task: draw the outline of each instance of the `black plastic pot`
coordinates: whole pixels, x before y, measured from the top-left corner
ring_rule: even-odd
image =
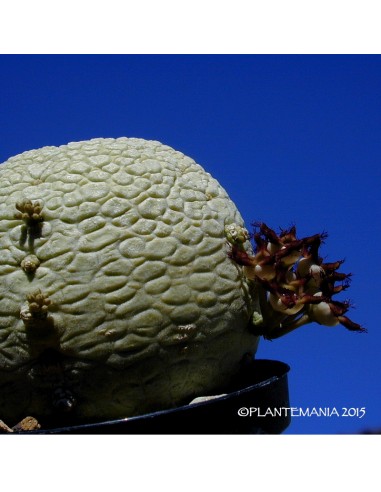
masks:
[[[252,360],[242,371],[236,381],[222,392],[228,394],[210,400],[134,417],[103,422],[34,431],[27,434],[278,434],[284,431],[290,423],[291,418],[287,409],[289,405],[288,379],[287,374],[290,369],[288,365],[282,362],[270,360]]]

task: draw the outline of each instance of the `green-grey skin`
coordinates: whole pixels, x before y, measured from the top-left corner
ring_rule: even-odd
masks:
[[[0,419],[13,423],[28,415],[44,419],[65,412],[80,420],[124,417],[173,406],[212,392],[227,383],[239,369],[241,360],[248,353],[255,354],[259,338],[250,332],[250,319],[258,307],[242,269],[229,259],[225,227],[234,224],[243,225],[242,217],[220,184],[190,158],[158,142],[132,138],[93,140],[29,151],[10,159],[0,166]]]

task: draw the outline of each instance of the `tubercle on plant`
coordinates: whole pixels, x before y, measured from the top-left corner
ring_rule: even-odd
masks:
[[[255,222],[253,235],[240,226],[233,224],[224,229],[230,247],[228,255],[236,264],[241,266],[243,273],[248,280],[255,283],[259,296],[262,317],[260,323],[256,315],[253,325],[255,333],[269,339],[278,338],[308,323],[315,322],[327,326],[334,326],[340,324],[351,331],[366,332],[365,328],[349,319],[345,314],[351,306],[349,301],[340,302],[332,299],[333,296],[347,289],[350,285],[351,275],[337,271],[344,260],[328,263],[324,263],[319,254],[319,247],[328,236],[325,232],[300,239],[297,238],[295,226],[277,233],[262,222]],[[245,249],[245,245],[249,239],[253,240],[254,255]],[[342,282],[338,286],[335,282]]]

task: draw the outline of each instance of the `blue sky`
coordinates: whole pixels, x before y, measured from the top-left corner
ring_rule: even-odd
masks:
[[[330,261],[346,258],[341,271],[354,273],[351,288],[341,298],[351,297],[356,306],[348,315],[367,328],[368,334],[351,333],[341,326],[331,328],[310,324],[278,340],[261,342],[256,356],[284,361],[290,365],[289,382],[291,405],[304,409],[308,407],[351,408],[367,408],[363,419],[344,417],[295,417],[286,434],[330,434],[353,433],[381,426],[380,355],[381,335],[376,317],[379,304],[377,285],[380,266],[377,249],[380,240],[381,88],[381,56],[299,56],[179,55],[5,56],[0,59],[0,162],[25,150],[91,138],[128,136],[159,140],[189,155],[220,181],[238,207],[246,222],[263,221],[275,229],[296,224],[300,237],[325,231],[330,235],[320,252]]]

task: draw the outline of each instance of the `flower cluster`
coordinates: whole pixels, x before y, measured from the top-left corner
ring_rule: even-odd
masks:
[[[27,295],[27,299],[29,306],[29,313],[32,318],[46,318],[51,301],[44,293],[43,294],[39,288],[37,290]]]
[[[349,301],[342,302],[333,300],[333,296],[349,288],[351,274],[337,272],[344,260],[325,264],[319,254],[319,248],[326,238],[326,234],[322,233],[300,239],[297,238],[295,226],[277,233],[264,223],[254,223],[254,232],[251,236],[247,230],[234,224],[227,227],[225,231],[230,247],[229,256],[234,262],[243,267],[243,272],[246,277],[255,282],[264,295],[260,295],[263,320],[261,334],[268,338],[277,338],[309,322],[315,322],[328,326],[334,326],[340,323],[348,329],[354,331],[366,331],[363,327],[349,319],[345,314],[351,306]],[[245,249],[245,242],[251,238],[254,243],[254,255]]]
[[[29,199],[25,199],[20,202],[16,202],[16,209],[19,211],[14,214],[15,219],[20,219],[25,221],[27,225],[32,226],[35,224],[43,221],[42,209],[42,205],[38,202],[33,202]]]

